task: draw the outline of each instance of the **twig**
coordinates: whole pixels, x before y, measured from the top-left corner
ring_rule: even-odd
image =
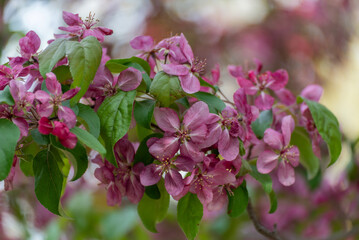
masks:
[[[222,95],[227,102],[232,104],[233,105],[234,105],[225,95],[221,90],[222,89],[218,88],[218,92]]]
[[[256,230],[262,235],[272,240],[282,240],[282,238],[280,238],[278,234],[275,230],[273,231],[271,231],[262,225],[254,212],[254,210],[250,201],[248,203],[247,210],[248,214],[254,225]]]

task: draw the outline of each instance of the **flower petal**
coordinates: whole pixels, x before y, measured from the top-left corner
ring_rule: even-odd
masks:
[[[263,141],[267,144],[272,148],[276,150],[282,150],[284,146],[283,145],[283,138],[282,134],[270,128],[268,128],[264,133]]]
[[[265,150],[258,156],[257,163],[257,168],[260,173],[266,174],[270,172],[277,166],[278,162],[279,155],[271,151],[267,150]]]
[[[175,196],[181,193],[184,187],[184,183],[181,174],[177,171],[171,169],[166,173],[165,178],[165,187],[168,193],[171,195]]]
[[[139,36],[130,41],[130,44],[133,49],[140,50],[147,52],[151,51],[154,45],[154,42],[152,37],[150,36]]]
[[[288,115],[284,117],[283,116],[281,128],[283,136],[284,144],[284,146],[288,146],[290,142],[292,132],[293,132],[295,125],[295,123],[293,117],[290,115]]]
[[[220,138],[218,142],[218,150],[221,155],[225,160],[230,161],[234,160],[238,155],[239,153],[239,139],[235,137],[231,137],[227,128],[225,128],[222,132]]]
[[[62,95],[61,85],[58,81],[55,74],[51,72],[50,72],[46,74],[46,86],[49,92],[53,94],[54,96],[58,96]]]
[[[173,109],[167,108],[156,108],[154,111],[154,117],[159,127],[166,132],[173,133],[179,131],[180,125],[180,121],[177,114]]]
[[[122,91],[130,91],[136,89],[140,84],[142,80],[142,75],[140,71],[134,68],[130,67],[122,71],[118,77],[118,81],[117,83],[119,87]]]
[[[198,92],[200,89],[200,83],[198,79],[194,74],[190,72],[189,74],[185,75],[180,75],[179,78],[182,88],[185,92],[190,94]]]
[[[172,64],[161,64],[161,66],[164,72],[170,75],[180,76],[184,75],[188,75],[189,73],[189,68],[183,65],[175,64],[170,63]]]
[[[179,139],[175,137],[163,137],[150,146],[149,151],[154,157],[161,161],[161,159],[168,158],[172,158],[179,149]]]
[[[140,176],[140,181],[143,186],[150,186],[155,184],[160,180],[162,176],[161,172],[161,168],[159,165],[153,164],[149,164],[151,165],[147,165],[141,173]]]
[[[183,119],[183,125],[187,128],[185,129],[193,130],[205,123],[209,116],[209,112],[208,105],[202,101],[198,101],[189,108],[186,112]]]
[[[279,164],[279,167],[277,175],[280,183],[285,186],[289,186],[295,183],[295,173],[293,168],[290,164],[285,161],[281,161]]]

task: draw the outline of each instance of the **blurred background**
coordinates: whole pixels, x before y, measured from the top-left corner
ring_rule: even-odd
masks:
[[[47,40],[52,39],[54,33],[62,33],[57,27],[65,25],[62,19],[62,10],[78,13],[84,18],[91,12],[100,20],[99,25],[113,29],[114,34],[106,38],[105,45],[113,58],[125,58],[137,53],[129,47],[129,41],[139,35],[150,35],[157,41],[183,32],[197,57],[207,61],[206,72],[209,73],[216,63],[220,63],[221,73],[220,83],[229,98],[237,88],[236,80],[230,77],[227,71],[227,65],[242,65],[245,69],[254,66],[253,60],[257,59],[263,62],[264,70],[286,69],[289,74],[289,88],[297,94],[307,85],[315,83],[322,85],[325,90],[321,102],[329,108],[338,118],[346,138],[352,141],[359,136],[359,93],[359,1],[354,0],[174,0],[36,0],[0,0],[0,44],[1,64],[7,62],[7,57],[17,56],[19,51],[18,40],[30,30],[34,30],[42,41],[41,50],[47,46]],[[141,224],[136,212],[136,207],[124,201],[120,208],[111,208],[106,206],[105,192],[90,172],[83,179],[70,184],[63,203],[74,218],[72,220],[56,218],[36,202],[29,178],[22,179],[20,172],[16,177],[13,192],[1,193],[0,239],[185,239],[175,220],[175,204],[171,204],[169,214],[165,221],[158,225],[158,234],[149,233]],[[199,239],[262,239],[256,233],[246,215],[237,219],[231,219],[223,213],[206,214],[206,220],[201,226]],[[349,145],[344,145],[341,160],[328,171],[330,181],[336,185],[341,175],[341,170],[345,169],[350,159],[351,150]],[[293,227],[298,223],[303,223],[307,217],[298,207],[294,219],[286,219],[287,223],[276,226],[289,231],[305,231],[309,226]],[[278,219],[287,214],[286,203],[281,203],[279,195]],[[311,200],[302,198],[303,206],[309,205]],[[266,208],[266,203],[257,205]],[[265,222],[267,216],[261,216]]]

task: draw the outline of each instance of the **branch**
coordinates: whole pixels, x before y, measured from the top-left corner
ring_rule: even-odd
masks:
[[[259,222],[259,220],[254,212],[254,210],[250,201],[248,203],[247,210],[248,214],[254,225],[257,232],[271,240],[282,240],[282,237],[281,239],[276,231],[277,230],[271,231],[264,226]]]

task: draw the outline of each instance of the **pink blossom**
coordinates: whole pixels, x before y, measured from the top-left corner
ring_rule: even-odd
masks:
[[[63,94],[61,88],[61,84],[57,80],[55,75],[51,72],[46,74],[47,77],[46,82],[46,86],[51,95],[44,91],[39,90],[35,92],[35,98],[41,102],[41,104],[37,106],[37,111],[41,117],[49,117],[53,112],[53,108],[59,108],[57,112],[59,119],[64,121],[67,126],[71,128],[75,126],[76,122],[76,116],[74,112],[69,107],[62,106],[62,102],[70,99],[76,95],[81,88],[78,87],[71,89]]]
[[[165,50],[165,60],[169,55],[171,63],[167,64],[161,64],[162,68],[164,72],[170,75],[178,76],[182,87],[185,92],[190,94],[200,91],[200,83],[198,79],[197,75],[202,74],[205,64],[204,62],[194,58],[192,50],[186,39],[182,33],[180,37],[173,37],[175,42],[170,42],[168,46],[165,46],[168,48],[167,53]],[[158,46],[161,44],[159,42]]]
[[[59,29],[70,33],[68,34],[59,34],[55,35],[55,38],[69,38],[75,36],[76,36],[80,39],[84,39],[88,36],[92,36],[96,37],[98,41],[103,42],[104,40],[104,36],[109,35],[110,35],[114,32],[112,30],[104,27],[94,27],[97,23],[98,22],[90,12],[89,16],[84,21],[80,18],[78,14],[74,14],[69,12],[63,11],[63,19],[68,26],[69,27],[59,27]]]
[[[76,135],[71,132],[70,132],[68,127],[65,123],[56,121],[54,121],[54,127],[52,133],[53,135],[57,136],[61,144],[66,147],[72,149],[76,146],[77,142],[77,138]]]
[[[39,125],[38,129],[41,134],[47,135],[51,133],[53,129],[53,126],[51,122],[48,118],[44,117],[41,117],[40,121],[39,119]]]
[[[35,97],[33,93],[27,91],[24,84],[18,80],[11,80],[9,86],[10,84],[10,92],[15,102],[14,111],[14,115],[21,117],[30,110],[30,109],[33,105],[33,102]]]
[[[282,128],[281,126],[282,134],[270,128],[265,131],[263,140],[270,148],[270,150],[264,150],[259,156],[257,162],[257,168],[260,173],[267,174],[273,170],[278,165],[278,178],[280,183],[286,186],[292,185],[295,181],[295,173],[293,167],[299,166],[299,149],[295,146],[291,146],[290,143],[291,134],[294,129],[294,119],[289,115],[282,119]]]
[[[134,203],[138,203],[141,199],[144,193],[144,187],[140,181],[140,174],[143,170],[144,166],[143,163],[139,163],[135,164],[133,162],[135,154],[134,148],[131,142],[124,138],[122,138],[115,144],[114,149],[115,157],[118,167],[116,167],[109,163],[106,159],[103,161],[99,154],[95,159],[94,162],[100,166],[100,167],[95,170],[95,176],[99,181],[107,186],[107,201],[111,206],[115,205],[120,204],[123,196],[127,196],[130,201]]]
[[[150,146],[149,151],[155,157],[163,155],[163,152],[167,152],[167,155],[172,156],[180,149],[182,154],[193,157],[193,158],[200,157],[199,146],[207,138],[207,128],[206,123],[209,112],[207,104],[200,101],[192,105],[185,114],[181,123],[177,114],[175,111],[169,108],[156,108],[154,112],[154,116],[159,127],[165,132],[165,136]]]

